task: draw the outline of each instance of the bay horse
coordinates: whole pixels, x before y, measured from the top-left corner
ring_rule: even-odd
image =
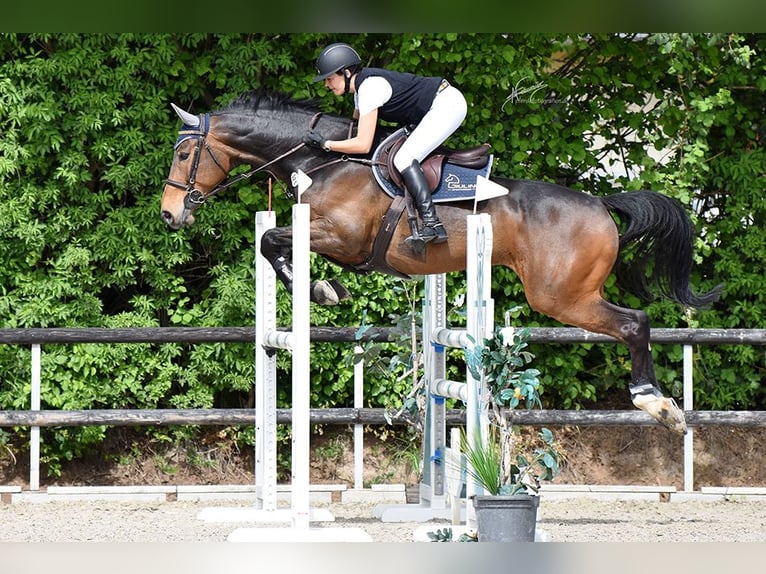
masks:
[[[663,396],[656,379],[650,347],[650,325],[646,312],[618,306],[603,299],[603,286],[615,266],[622,249],[630,245],[635,251],[626,276],[633,292],[645,298],[651,293],[646,268],[651,265],[651,283],[663,295],[687,308],[702,308],[719,299],[721,285],[704,294],[695,294],[690,286],[694,231],[692,221],[678,202],[655,191],[625,192],[599,197],[548,182],[491,178],[510,193],[477,203],[477,211],[490,214],[494,231],[492,264],[510,267],[520,278],[530,307],[565,324],[608,335],[627,345],[631,356],[630,394],[633,404],[673,431],[686,433],[685,415],[672,398]],[[259,170],[289,184],[299,194],[295,174],[308,174],[312,183],[300,196],[300,201],[311,205],[310,250],[349,270],[360,272],[378,271],[404,277],[464,270],[466,258],[466,215],[473,211],[473,201],[437,205],[438,215],[449,235],[448,243],[427,245],[420,254],[405,241],[411,231],[405,217],[393,223],[393,233],[387,250],[373,258],[373,246],[392,201],[373,177],[370,158],[328,153],[302,144],[302,137],[310,127],[335,140],[348,138],[354,124],[351,119],[321,113],[314,102],[293,100],[283,95],[265,92],[249,92],[221,110],[194,115],[172,105],[183,122],[161,200],[161,218],[173,230],[194,222],[193,212],[211,196]],[[292,228],[278,227],[265,234],[261,251],[290,291]],[[341,283],[335,280],[312,283],[312,302],[332,305],[350,295]],[[249,165],[251,171],[230,178],[228,173],[238,166]],[[622,235],[612,214],[616,215],[623,227]]]

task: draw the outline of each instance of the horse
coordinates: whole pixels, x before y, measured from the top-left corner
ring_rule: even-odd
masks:
[[[704,308],[719,299],[722,285],[699,295],[690,286],[695,229],[690,218],[678,201],[654,191],[635,191],[596,196],[549,182],[491,177],[492,182],[506,188],[509,193],[479,202],[437,203],[437,212],[448,233],[448,242],[418,249],[406,240],[412,231],[405,218],[387,217],[393,199],[384,193],[372,173],[370,156],[348,156],[316,149],[301,142],[308,129],[316,129],[329,139],[345,139],[353,132],[354,120],[322,113],[312,100],[296,100],[274,92],[254,91],[243,94],[223,109],[194,115],[171,104],[183,123],[174,147],[174,155],[161,200],[160,218],[174,231],[194,222],[194,211],[214,194],[260,171],[287,183],[301,202],[311,204],[310,249],[345,269],[361,273],[380,272],[405,277],[465,270],[466,253],[466,215],[474,210],[490,214],[494,231],[492,265],[504,265],[519,275],[529,307],[562,323],[610,336],[629,347],[631,363],[630,397],[634,405],[674,432],[686,433],[685,413],[658,387],[650,346],[650,325],[646,311],[614,305],[602,296],[607,277],[614,271],[629,290],[645,299],[654,291],[686,308]],[[276,227],[264,235],[261,251],[289,292],[292,286],[291,227]],[[335,304],[351,295],[339,280],[312,282],[311,300],[320,304]],[[382,227],[390,228],[389,242],[383,250],[375,244]],[[630,246],[633,258],[617,268],[618,258]],[[249,172],[230,177],[231,170],[242,165],[250,166]],[[312,182],[306,189],[301,183],[301,177]]]

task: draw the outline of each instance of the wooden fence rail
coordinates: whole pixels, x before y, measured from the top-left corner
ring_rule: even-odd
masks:
[[[15,426],[41,426],[39,427],[104,425],[111,426],[137,426],[198,425],[207,426],[254,425],[255,409],[220,409],[101,409],[61,411],[57,410],[23,411],[0,411],[0,427]],[[360,424],[383,425],[387,422],[385,408],[352,408],[327,408],[310,410],[310,419],[312,424],[324,424],[347,425]],[[292,411],[288,408],[277,408],[277,423],[288,424],[292,422]],[[405,424],[413,419],[407,414],[391,417],[394,424]],[[461,410],[454,409],[453,421],[457,424],[462,420]]]
[[[34,411],[26,410],[0,411],[0,427],[47,427],[110,426],[156,426],[189,425],[212,426],[253,425],[255,409],[93,409],[89,410],[46,410]],[[621,425],[642,426],[660,426],[654,418],[640,410],[552,410],[512,411],[506,413],[512,423],[535,426],[617,426]],[[310,410],[311,424],[349,425],[359,424],[370,425],[384,425],[390,422],[397,425],[409,424],[415,422],[411,414],[387,415],[384,408],[324,408]],[[685,411],[687,423],[689,427],[710,426],[738,426],[751,427],[766,426],[766,411]],[[448,409],[446,417],[447,424],[460,425],[465,424],[465,409]],[[291,409],[277,409],[277,423],[288,425],[291,421]]]
[[[150,328],[52,328],[0,329],[0,344],[28,345],[102,343],[149,343],[154,344],[177,343],[191,344],[210,343],[254,343],[255,331],[253,327],[218,327],[206,328],[184,327],[152,327]],[[385,327],[372,327],[359,334],[360,329],[355,327],[311,327],[311,342],[345,343],[374,340],[387,341],[396,339],[396,329]]]
[[[251,327],[217,327],[205,328],[183,327],[155,327],[151,328],[52,328],[0,329],[0,344],[32,345],[37,344],[120,343],[213,343],[217,342],[240,343],[253,343],[255,330]],[[658,328],[651,330],[651,341],[660,344],[684,344],[717,345],[731,344],[766,345],[766,329],[676,329]],[[370,327],[362,332],[356,327],[311,327],[311,342],[347,343],[374,340],[383,342],[399,339],[406,334],[392,327]],[[571,344],[576,343],[616,343],[615,338],[575,328],[539,327],[529,329],[531,343]]]

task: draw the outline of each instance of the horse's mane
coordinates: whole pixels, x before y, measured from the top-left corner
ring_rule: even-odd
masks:
[[[304,116],[315,116],[316,120],[322,113],[318,101],[313,99],[296,100],[282,93],[260,89],[243,93],[225,107],[217,111],[211,112],[212,115],[227,114],[240,114],[246,117],[254,118],[260,110],[267,116],[274,116],[280,119],[289,119],[289,115],[294,115],[294,120],[307,122],[302,127],[307,128],[308,123]],[[354,125],[354,120],[324,113],[323,118],[335,120],[335,130],[349,132],[351,128],[349,124]],[[378,126],[375,137],[375,146],[395,130],[391,127]],[[286,126],[291,122],[285,122]],[[323,123],[322,129],[326,129]]]
[[[247,92],[241,94],[233,101],[224,108],[214,113],[240,112],[245,111],[251,113],[255,113],[259,110],[270,111],[302,111],[308,113],[316,113],[320,110],[317,103],[314,99],[295,100],[284,94],[276,92],[261,89]]]

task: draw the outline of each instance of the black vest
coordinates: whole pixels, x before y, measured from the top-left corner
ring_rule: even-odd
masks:
[[[355,83],[357,92],[366,78],[373,76],[381,76],[392,85],[392,97],[378,109],[378,115],[380,119],[404,125],[411,124],[418,124],[429,110],[442,79],[441,77],[428,77],[418,76],[410,73],[398,72],[377,68],[363,68],[357,75]]]

